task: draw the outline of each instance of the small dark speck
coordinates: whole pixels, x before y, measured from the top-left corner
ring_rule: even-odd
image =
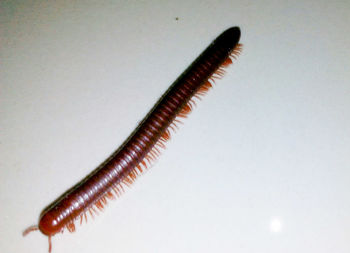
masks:
[[[179,17],[176,17],[175,20],[179,20]]]

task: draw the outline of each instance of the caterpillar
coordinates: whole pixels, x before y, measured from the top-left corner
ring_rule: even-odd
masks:
[[[165,148],[165,144],[175,130],[181,118],[186,118],[196,104],[195,100],[200,98],[207,93],[217,79],[223,77],[226,68],[241,54],[242,46],[239,42],[241,33],[239,27],[231,27],[218,36],[205,50],[180,76],[170,87],[127,139],[118,150],[96,169],[43,210],[40,216],[38,225],[30,226],[23,233],[23,237],[34,230],[39,230],[48,237],[50,253],[52,249],[51,237],[66,229],[70,232],[74,232],[76,224],[87,220],[87,214],[93,216],[103,209],[109,200],[118,196],[123,192],[125,186],[130,186],[143,171],[149,167]]]

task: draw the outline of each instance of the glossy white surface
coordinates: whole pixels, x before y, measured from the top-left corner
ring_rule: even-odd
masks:
[[[119,199],[111,203],[102,215],[77,229],[75,234],[64,233],[53,238],[53,252],[121,252],[125,253],[184,252],[257,252],[350,253],[350,71],[350,4],[346,1],[265,1],[259,3],[244,1],[126,1],[107,1],[92,3],[84,1],[1,1],[0,133],[0,252],[47,252],[47,239],[39,233],[33,233],[24,238],[20,235],[23,229],[36,222],[42,209],[97,166],[122,143],[165,90],[210,42],[227,27],[241,26],[244,49],[238,61],[228,69],[228,73],[202,101],[169,143],[156,165],[143,176]]]

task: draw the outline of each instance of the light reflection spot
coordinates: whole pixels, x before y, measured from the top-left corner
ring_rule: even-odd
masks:
[[[282,223],[280,219],[278,218],[273,218],[270,223],[270,231],[274,233],[278,233],[281,232],[282,227]]]

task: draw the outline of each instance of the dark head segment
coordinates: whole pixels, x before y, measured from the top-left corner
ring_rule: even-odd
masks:
[[[240,39],[241,33],[240,28],[238,27],[231,27],[223,32],[214,42],[214,43],[218,43],[223,44],[229,47],[235,47],[238,43]]]

